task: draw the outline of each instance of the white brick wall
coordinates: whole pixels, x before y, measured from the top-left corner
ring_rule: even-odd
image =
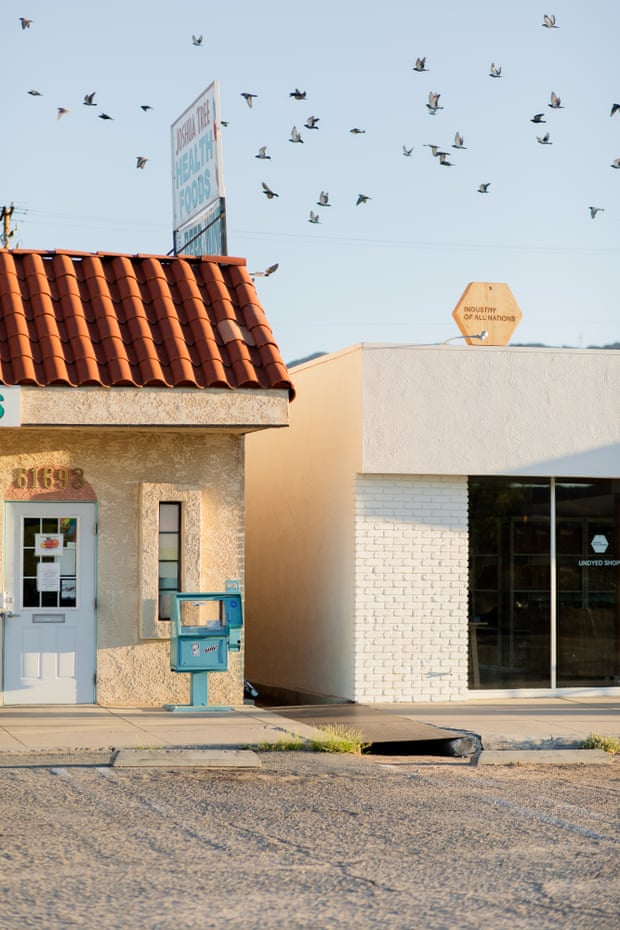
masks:
[[[463,477],[364,475],[356,477],[355,525],[355,701],[367,703],[462,700],[466,697],[468,669],[467,616],[468,592],[467,478]]]

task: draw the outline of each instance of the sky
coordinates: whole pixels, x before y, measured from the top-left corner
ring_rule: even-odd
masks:
[[[278,263],[275,274],[255,277],[258,294],[286,362],[363,343],[429,344],[460,336],[452,313],[470,281],[507,283],[523,315],[511,342],[582,347],[620,342],[617,277],[620,251],[620,171],[610,167],[620,155],[620,112],[610,116],[612,103],[620,103],[620,4],[615,0],[560,0],[548,9],[530,0],[445,0],[440,4],[407,0],[318,0],[302,5],[273,0],[224,2],[149,0],[106,0],[105,5],[66,0],[3,0],[0,12],[3,58],[2,105],[4,136],[0,156],[0,206],[14,205],[12,248],[167,254],[173,248],[171,125],[214,80],[219,86],[224,185],[229,255],[245,258],[251,274]],[[439,93],[439,109],[432,115],[427,106],[430,92]],[[448,166],[432,155],[431,144],[448,153]],[[554,14],[557,28],[543,28],[543,14]],[[293,125],[302,133],[303,145],[289,142]],[[318,117],[318,131],[303,128],[310,115]],[[83,105],[84,95],[95,91],[96,108]],[[328,192],[330,207],[317,206],[321,190]],[[463,135],[465,149],[453,149],[456,131]],[[296,87],[307,93],[301,102],[289,95]],[[417,58],[426,58],[424,73],[413,70]],[[560,97],[560,109],[549,107],[552,91]],[[491,62],[502,69],[500,78],[490,77]],[[149,158],[143,170],[136,167],[138,154]],[[535,113],[544,113],[544,125],[530,122]],[[241,93],[257,94],[249,108]],[[266,145],[270,160],[254,157]],[[279,195],[268,200],[263,182]],[[20,16],[33,20],[29,28],[21,28]],[[551,145],[538,143],[548,131]],[[603,208],[592,219],[589,206]],[[58,119],[58,106],[70,111]]]

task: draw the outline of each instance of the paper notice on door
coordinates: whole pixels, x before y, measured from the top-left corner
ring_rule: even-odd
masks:
[[[49,534],[35,533],[35,556],[62,556],[64,535],[61,533],[51,533]]]
[[[58,592],[60,588],[60,565],[56,562],[47,563],[41,562],[37,564],[37,592]]]

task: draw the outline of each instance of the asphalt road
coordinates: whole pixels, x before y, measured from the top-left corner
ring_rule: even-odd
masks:
[[[65,763],[0,769],[0,929],[5,930],[69,930],[82,927],[91,930],[183,930],[213,928],[260,930],[402,928],[408,930],[505,930],[559,928],[563,930],[616,930],[620,925],[620,761],[605,766],[478,768],[461,760],[388,759],[302,753],[266,753],[259,770],[122,770],[96,765],[80,767]]]

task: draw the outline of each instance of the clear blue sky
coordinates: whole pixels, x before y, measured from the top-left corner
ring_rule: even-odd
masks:
[[[245,257],[252,272],[280,263],[276,274],[256,279],[260,297],[287,362],[317,351],[334,351],[359,342],[429,343],[459,334],[451,313],[469,281],[506,282],[524,314],[512,341],[577,346],[620,342],[618,299],[620,172],[610,165],[620,154],[620,112],[610,118],[611,104],[620,102],[620,4],[611,0],[564,0],[547,8],[530,0],[424,3],[396,0],[295,4],[273,1],[224,3],[108,0],[103,4],[41,0],[4,0],[0,16],[3,45],[3,144],[0,159],[0,205],[15,203],[16,243],[25,248],[95,250],[165,254],[172,248],[171,124],[213,80],[219,81],[222,107],[224,178],[228,217],[229,254]],[[441,110],[431,116],[426,107],[430,90],[440,94]],[[452,166],[440,166],[428,144],[447,150]],[[542,28],[544,12],[556,15],[557,30]],[[303,146],[288,142],[293,124],[302,132]],[[310,114],[319,117],[319,131],[302,129]],[[321,189],[329,193],[331,208],[315,206]],[[82,105],[84,94],[96,90],[97,108]],[[295,86],[308,92],[303,103],[288,97]],[[260,186],[264,180],[280,196],[268,201]],[[463,134],[465,151],[451,148],[457,130]],[[267,145],[271,161],[254,159],[260,145]],[[258,95],[251,110],[240,95],[245,90]],[[562,110],[548,107],[552,90],[561,97]],[[426,74],[413,71],[416,58],[426,56]],[[491,61],[502,67],[502,78],[489,77]],[[145,170],[136,170],[136,155],[149,157]],[[317,226],[307,222],[311,208],[321,216]],[[529,122],[540,111],[546,115],[542,127]],[[29,29],[21,30],[20,16],[33,19]],[[481,182],[491,182],[488,194],[477,193]],[[192,46],[192,35],[204,35],[201,47]],[[551,146],[535,141],[549,131]],[[593,220],[587,207],[605,208]],[[102,110],[114,117],[110,122],[96,118]],[[372,199],[356,207],[359,192]],[[59,105],[71,112],[57,120]]]

